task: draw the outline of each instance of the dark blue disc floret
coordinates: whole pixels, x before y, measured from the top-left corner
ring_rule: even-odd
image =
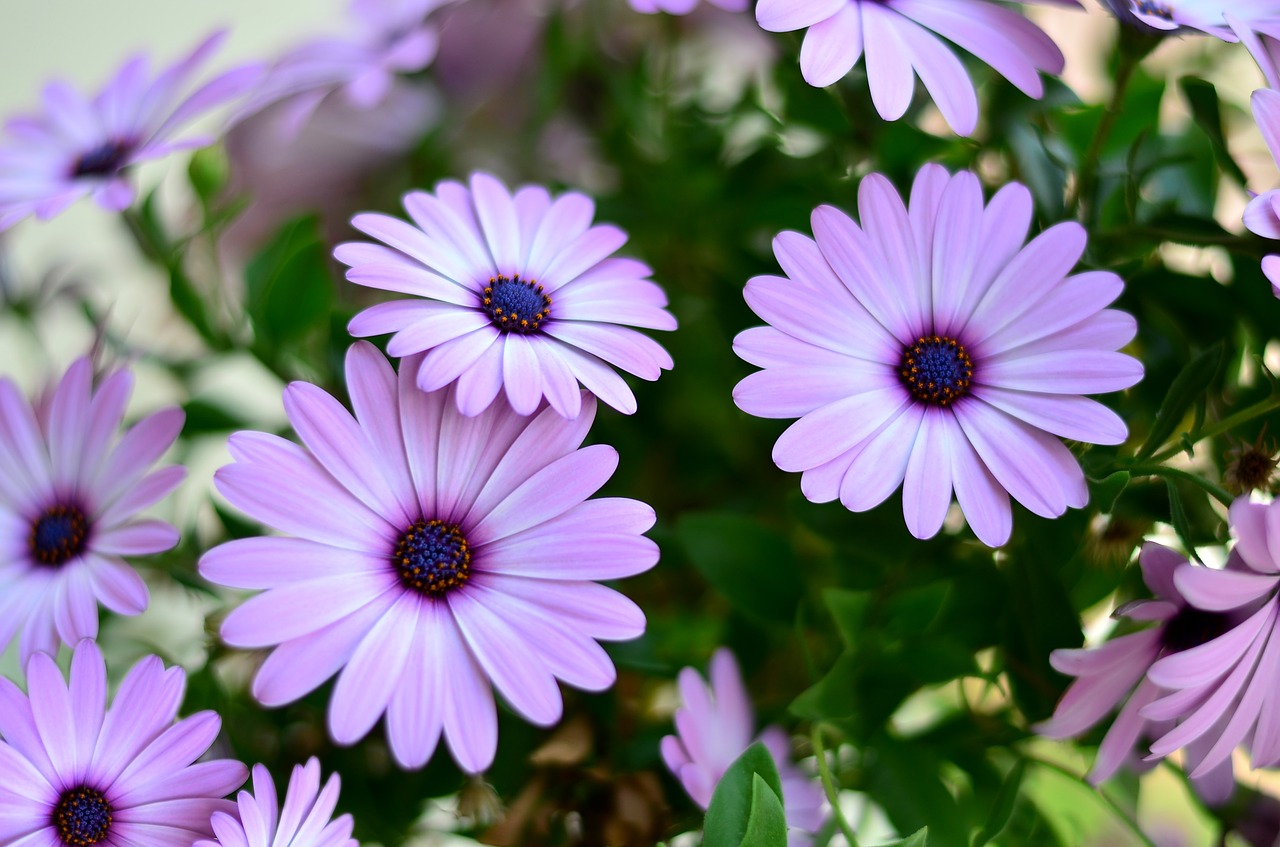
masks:
[[[1168,653],[1180,652],[1199,646],[1224,634],[1237,622],[1228,614],[1204,611],[1187,606],[1183,608],[1165,624],[1162,640],[1162,645]]]
[[[28,541],[31,553],[36,562],[46,565],[60,565],[83,552],[88,537],[89,523],[84,511],[75,504],[59,504],[50,507],[32,523]]]
[[[457,525],[435,519],[429,520],[421,519],[405,530],[393,553],[392,560],[399,578],[405,586],[432,596],[442,595],[466,583],[470,576],[471,551],[468,542]]]
[[[973,362],[965,347],[956,340],[948,337],[933,335],[920,337],[914,344],[904,350],[900,373],[903,383],[916,399],[931,405],[947,406],[966,394],[971,384],[974,371]]]
[[[69,847],[88,847],[101,841],[109,834],[112,822],[112,808],[102,793],[84,785],[64,791],[54,809],[52,822],[56,828],[62,842]]]
[[[74,164],[71,175],[73,178],[84,177],[106,177],[116,174],[123,166],[134,145],[121,141],[108,141],[81,155]]]
[[[482,295],[481,306],[496,327],[505,332],[531,333],[539,329],[541,323],[549,316],[552,300],[545,292],[544,287],[533,280],[523,280],[518,274],[511,277],[501,275],[491,278]]]

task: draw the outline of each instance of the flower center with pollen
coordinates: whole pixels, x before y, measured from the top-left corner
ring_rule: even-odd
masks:
[[[36,562],[46,565],[60,565],[83,552],[87,540],[89,525],[85,514],[77,505],[64,504],[49,507],[32,525],[29,537],[29,548]]]
[[[1208,642],[1227,632],[1231,628],[1232,620],[1227,614],[1204,611],[1185,606],[1166,624],[1162,640],[1165,648],[1169,653],[1181,652]]]
[[[484,290],[481,301],[482,308],[497,328],[505,332],[531,333],[539,329],[540,323],[549,316],[552,300],[544,291],[544,287],[533,280],[523,280],[518,274],[511,277],[501,275],[491,278]]]
[[[82,786],[63,792],[53,812],[53,822],[63,843],[72,847],[87,847],[103,840],[109,832],[112,824],[112,809],[101,792]]]
[[[973,378],[974,369],[972,360],[964,346],[954,339],[936,335],[919,337],[914,344],[904,350],[900,371],[903,383],[915,398],[926,404],[947,406],[966,394]]]
[[[119,141],[109,141],[78,157],[70,174],[73,178],[90,176],[95,177],[110,176],[119,171],[131,149],[132,145]]]
[[[1150,0],[1141,0],[1137,4],[1136,9],[1139,13],[1154,16],[1172,22],[1173,20],[1173,9],[1167,4]]]
[[[416,521],[402,536],[394,550],[392,561],[403,585],[428,595],[440,596],[466,583],[470,577],[471,550],[467,541],[457,525],[438,520],[423,520]]]

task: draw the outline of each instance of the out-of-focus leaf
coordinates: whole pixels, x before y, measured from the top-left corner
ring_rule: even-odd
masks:
[[[1174,480],[1165,478],[1169,502],[1170,522],[1188,554],[1199,562],[1200,560],[1195,547],[1189,518]]]
[[[823,592],[823,598],[842,638],[847,647],[855,647],[862,627],[870,596],[868,592],[839,589],[829,589]]]
[[[906,838],[883,845],[881,847],[928,847],[928,827],[924,827]]]
[[[698,571],[739,610],[757,619],[782,623],[791,623],[802,592],[802,588],[792,547],[784,536],[745,515],[722,513],[702,513],[683,515],[676,524],[677,535]]]
[[[974,837],[971,847],[982,847],[998,836],[1005,829],[1012,815],[1026,767],[1026,759],[1019,759],[1010,771],[1002,784],[992,809],[991,814],[981,830]]]
[[[332,305],[334,282],[329,271],[328,258],[318,234],[315,218],[301,218],[286,224],[271,243],[250,262],[245,270],[249,312],[260,335],[268,347],[296,340],[325,320]]]
[[[1212,381],[1218,370],[1223,353],[1223,344],[1219,342],[1195,356],[1174,380],[1158,412],[1154,423],[1145,443],[1139,452],[1139,458],[1150,457],[1171,436],[1194,403],[1201,397]]]
[[[188,168],[188,179],[204,211],[207,218],[219,195],[226,186],[229,174],[229,167],[225,152],[220,146],[210,146],[196,151],[192,156]]]
[[[250,424],[222,408],[204,400],[195,399],[184,404],[183,409],[186,415],[183,434],[187,437],[215,432],[223,432],[247,428]]]
[[[1089,480],[1091,500],[1101,514],[1109,514],[1114,508],[1116,501],[1130,482],[1131,474],[1127,471],[1117,471],[1100,480]]]
[[[1242,186],[1247,186],[1247,178],[1230,154],[1223,131],[1221,111],[1216,87],[1210,82],[1192,77],[1183,77],[1179,84],[1191,108],[1192,114],[1196,122],[1208,137],[1212,145],[1217,163]]]
[[[781,811],[782,790],[779,775],[769,751],[757,741],[732,763],[717,785],[705,817],[703,844],[707,847],[741,847],[747,843],[750,822],[757,806],[757,785],[771,795]],[[766,798],[758,803],[763,809],[757,822],[757,837],[765,837],[772,831],[768,821],[771,815]],[[750,842],[762,847],[785,844],[785,816],[783,817],[782,842],[762,841]]]
[[[968,830],[963,822],[956,802],[939,775],[940,763],[936,754],[924,745],[900,741],[883,734],[874,742],[875,762],[870,768],[872,793],[875,800],[883,807],[900,832],[928,826],[931,847],[968,847]]]

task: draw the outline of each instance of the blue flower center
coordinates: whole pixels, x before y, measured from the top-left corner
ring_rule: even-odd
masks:
[[[552,300],[544,291],[544,287],[533,280],[523,280],[518,274],[512,277],[501,275],[491,278],[482,295],[481,306],[497,328],[505,332],[531,333],[539,329],[541,322],[548,317]]]
[[[122,141],[108,141],[79,157],[73,167],[71,175],[73,178],[84,177],[103,177],[113,175],[120,170],[133,145]]]
[[[1165,626],[1162,642],[1165,649],[1168,653],[1180,652],[1201,645],[1222,635],[1231,628],[1232,620],[1228,614],[1204,611],[1184,606]]]
[[[32,555],[38,563],[53,566],[60,565],[83,552],[86,544],[89,528],[88,521],[82,509],[75,505],[63,504],[49,507],[32,525],[29,537],[29,547]]]
[[[65,791],[61,796],[53,812],[53,822],[63,843],[72,847],[87,847],[103,840],[109,832],[112,824],[112,809],[100,791],[84,786]]]
[[[393,553],[392,562],[403,585],[431,596],[440,596],[466,583],[470,577],[471,550],[466,539],[456,524],[447,524],[443,521],[422,519],[410,526],[401,537]]]
[[[1173,12],[1171,7],[1165,4],[1151,0],[1140,0],[1136,8],[1139,13],[1158,17],[1168,21],[1173,21]]]
[[[920,337],[914,344],[904,350],[900,372],[904,384],[916,399],[930,405],[947,406],[966,394],[971,383],[974,370],[972,360],[962,344],[952,338],[934,335]]]

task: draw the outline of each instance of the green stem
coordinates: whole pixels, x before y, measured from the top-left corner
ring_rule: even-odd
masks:
[[[1093,136],[1077,174],[1077,178],[1066,201],[1067,212],[1075,215],[1083,210],[1082,218],[1090,222],[1095,214],[1095,197],[1097,189],[1097,173],[1102,151],[1121,113],[1125,93],[1141,58],[1138,51],[1127,49],[1127,44],[1122,38],[1113,91],[1106,109]]]
[[[1190,444],[1225,433],[1257,417],[1280,409],[1280,391],[1260,402],[1239,411],[1187,437],[1186,441]],[[1152,456],[1151,463],[1161,463],[1183,451],[1184,446],[1180,444],[1166,449]]]
[[[1084,776],[1076,773],[1070,769],[1051,761],[1033,756],[1023,756],[1027,761],[1053,771],[1085,786],[1103,800],[1106,804],[1127,826],[1145,847],[1157,847],[1154,841],[1144,833],[1136,820],[1112,798],[1099,787],[1090,784]]]
[[[839,829],[847,841],[850,847],[859,847],[859,843],[852,827],[842,812],[839,801],[838,792],[835,786],[822,739],[821,724],[815,724],[811,731],[811,738],[818,764],[821,781]]]
[[[1144,464],[1136,464],[1126,468],[1133,476],[1149,476],[1179,479],[1197,486],[1218,500],[1224,505],[1229,507],[1236,498],[1223,488],[1194,474],[1178,469],[1162,465]]]

